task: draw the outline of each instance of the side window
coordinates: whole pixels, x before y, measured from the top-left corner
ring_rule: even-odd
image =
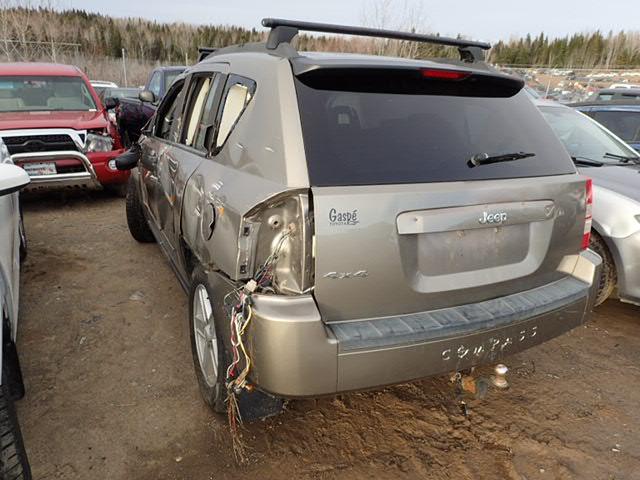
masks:
[[[640,113],[636,112],[614,111],[600,111],[595,114],[594,118],[608,129],[612,131],[613,133],[627,142],[635,141],[640,133]]]
[[[208,152],[212,136],[215,132],[214,130],[217,111],[220,101],[220,84],[222,76],[216,73],[213,79],[213,83],[210,89],[205,103],[200,121],[197,127],[196,137],[194,145],[195,148],[204,152]]]
[[[158,97],[160,96],[161,86],[161,72],[155,72],[152,76],[150,81],[149,84],[148,90],[154,93],[155,96]]]
[[[180,82],[173,87],[168,93],[163,100],[157,111],[156,136],[173,142],[177,141],[179,135],[181,123],[181,116],[183,100],[182,90],[185,82]]]
[[[188,146],[197,148],[196,141],[200,133],[201,127],[201,121],[214,80],[215,79],[209,74],[205,75],[194,75],[191,82],[188,105],[185,114],[185,127],[183,132],[182,143]]]
[[[222,108],[219,114],[218,129],[215,144],[214,153],[217,153],[223,146],[242,114],[254,95],[256,88],[256,83],[252,80],[242,77],[234,75],[230,75],[223,93]]]

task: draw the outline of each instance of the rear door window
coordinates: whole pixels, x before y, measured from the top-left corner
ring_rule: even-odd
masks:
[[[203,152],[208,152],[214,133],[215,120],[221,96],[220,87],[221,80],[223,76],[217,72],[213,77],[211,86],[206,98],[201,116],[198,123],[196,135],[194,142],[194,148]]]
[[[210,91],[213,83],[213,77],[209,74],[204,75],[194,75],[191,80],[188,104],[185,114],[185,128],[183,132],[182,141],[186,146],[193,147],[200,129],[200,121]]]
[[[304,76],[296,78],[296,85],[310,181],[313,186],[365,185],[457,181],[530,177],[574,173],[575,169],[568,155],[524,91],[514,95],[514,91],[505,89],[506,96],[500,96],[500,87],[471,82],[466,87],[461,83],[438,82],[431,93],[431,87],[415,83],[422,80],[398,78],[386,83],[377,73],[374,82],[361,72],[356,80],[348,78],[344,73],[339,72],[307,81]],[[507,162],[490,164],[469,168],[468,161],[475,155],[503,155],[517,152],[534,153],[531,157]]]
[[[229,75],[223,94],[222,108],[219,113],[218,126],[218,130],[215,143],[214,153],[216,153],[221,149],[255,93],[256,84],[253,80],[243,77],[235,75]]]

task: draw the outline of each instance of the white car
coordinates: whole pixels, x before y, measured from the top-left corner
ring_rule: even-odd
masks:
[[[24,244],[22,223],[19,206],[18,191],[29,183],[29,176],[23,169],[9,162],[4,144],[0,144],[0,226],[0,301],[0,313],[2,317],[3,327],[0,331],[1,343],[3,348],[1,360],[0,411],[0,429],[3,447],[0,451],[0,480],[19,478],[30,479],[31,473],[13,401],[25,395],[15,342],[17,330],[18,314],[19,279],[21,248]]]
[[[105,90],[109,88],[118,88],[118,85],[116,83],[109,81],[95,80],[91,80],[90,83],[98,95],[99,95]]]

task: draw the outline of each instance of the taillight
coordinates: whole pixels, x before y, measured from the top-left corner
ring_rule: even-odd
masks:
[[[443,80],[448,80],[452,81],[461,80],[465,79],[470,76],[470,72],[464,72],[452,70],[432,69],[421,69],[422,76],[425,78]]]
[[[280,195],[266,201],[252,209],[244,219],[240,242],[242,246],[239,259],[243,263],[239,267],[240,276],[253,278],[257,283],[258,291],[285,294],[302,294],[310,291],[314,282],[313,256],[312,249],[313,230],[312,209],[310,203],[310,196],[306,191]]]
[[[590,243],[591,230],[592,226],[592,217],[593,195],[593,190],[592,179],[586,179],[586,191],[585,220],[581,247],[583,251],[588,248]]]

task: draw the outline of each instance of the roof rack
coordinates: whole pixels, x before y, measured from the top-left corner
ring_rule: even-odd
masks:
[[[301,31],[306,31],[354,35],[412,41],[458,47],[461,59],[466,62],[475,62],[484,61],[484,51],[492,48],[489,43],[414,33],[354,26],[348,26],[291,20],[272,18],[265,18],[261,21],[263,26],[271,29],[266,45],[267,50],[275,50],[281,43],[290,43],[295,36]]]
[[[199,47],[198,50],[198,56],[196,64],[200,62],[206,58],[211,54],[216,52],[219,48],[211,47]]]

